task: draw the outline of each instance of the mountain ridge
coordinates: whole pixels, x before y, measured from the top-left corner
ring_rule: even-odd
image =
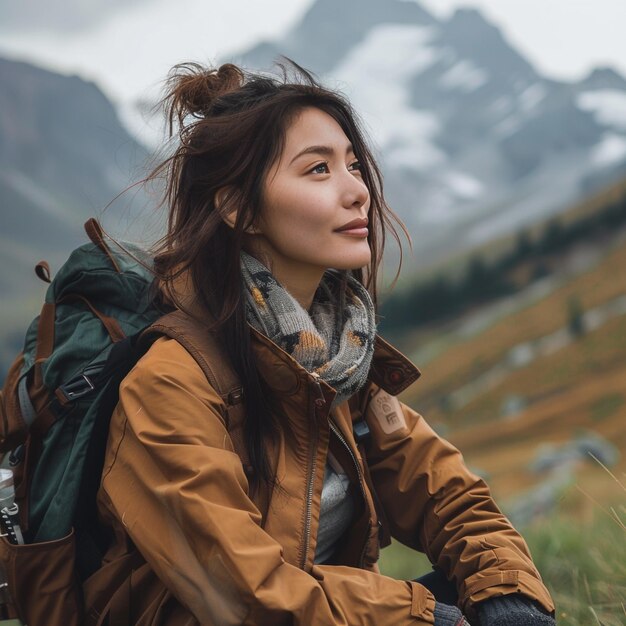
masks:
[[[134,192],[113,200],[127,188],[148,157],[148,151],[128,134],[120,122],[114,106],[96,84],[73,75],[62,75],[22,61],[0,59],[0,75],[4,89],[0,94],[0,244],[2,257],[11,269],[0,280],[6,295],[27,293],[31,268],[36,261],[20,251],[30,250],[57,263],[64,259],[72,248],[84,241],[82,225],[89,216],[98,215],[108,224],[118,225],[133,206],[145,203],[145,198]]]
[[[541,218],[549,217],[591,191],[620,177],[626,170],[626,122],[622,125],[615,103],[623,96],[626,112],[626,80],[613,68],[597,68],[581,81],[565,83],[543,75],[506,39],[501,30],[476,9],[459,9],[446,19],[435,17],[415,2],[385,2],[369,0],[355,19],[346,14],[357,5],[354,0],[340,3],[318,0],[288,34],[228,57],[251,68],[265,69],[280,52],[321,76],[322,82],[343,88],[364,119],[381,156],[389,200],[418,242],[416,264],[440,260],[451,246],[470,247]],[[312,54],[310,43],[325,32],[324,49]]]
[[[620,98],[626,98],[626,79],[611,67],[598,67],[581,81],[568,83],[541,76],[478,9],[459,9],[444,20],[434,16],[416,2],[370,0],[316,1],[285,36],[242,52],[238,58],[259,68],[265,58],[280,51],[322,75],[322,81],[346,87],[379,148],[390,203],[408,225],[417,243],[416,264],[440,259],[450,246],[472,246],[509,228],[518,228],[538,216],[544,217],[621,175],[626,167],[626,121],[618,117]],[[124,132],[113,108],[96,85],[78,78],[60,76],[54,93],[32,94],[31,101],[5,103],[16,87],[9,80],[0,111],[0,155],[2,196],[20,200],[32,216],[46,208],[42,221],[55,233],[54,220],[70,219],[75,204],[88,209],[78,212],[80,219],[108,203],[129,181],[128,171],[147,158],[147,151]],[[7,66],[42,83],[51,80],[54,73],[9,60],[0,63],[0,71],[6,80]],[[68,185],[66,172],[58,172],[52,153],[61,151],[74,180]],[[71,110],[64,118],[61,114],[72,102],[72,92],[80,86],[83,111]],[[93,127],[86,145],[82,132],[67,129],[91,124],[90,117],[99,121],[99,130]],[[28,117],[37,124],[23,124],[18,143],[11,118]],[[297,51],[308,51],[317,66],[303,62]]]

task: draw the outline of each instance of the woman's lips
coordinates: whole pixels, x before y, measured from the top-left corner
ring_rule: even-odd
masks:
[[[347,236],[360,238],[367,237],[369,232],[367,227],[361,227],[357,228],[347,229],[336,231],[338,234],[347,235]]]
[[[368,223],[369,221],[367,217],[362,217],[351,220],[335,231],[341,234],[356,238],[366,238],[368,235]]]

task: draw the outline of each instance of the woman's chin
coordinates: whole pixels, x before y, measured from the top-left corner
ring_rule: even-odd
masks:
[[[371,261],[371,255],[368,250],[368,254],[355,255],[348,258],[343,258],[338,262],[331,266],[336,269],[341,270],[356,270],[361,269],[369,265]]]

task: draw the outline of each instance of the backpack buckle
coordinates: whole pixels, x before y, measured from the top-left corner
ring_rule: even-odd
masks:
[[[90,393],[95,389],[96,385],[94,381],[95,377],[102,371],[103,367],[102,365],[88,367],[80,374],[66,383],[60,386],[57,390],[57,395],[63,404],[72,402]]]
[[[360,419],[360,420],[353,422],[353,434],[357,444],[367,444],[369,440],[371,432],[367,423],[364,419]]]

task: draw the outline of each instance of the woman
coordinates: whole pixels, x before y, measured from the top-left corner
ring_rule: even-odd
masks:
[[[170,128],[178,121],[180,146],[153,176],[165,175],[170,209],[168,231],[154,263],[165,299],[184,314],[192,353],[168,336],[158,339],[121,385],[119,403],[112,419],[99,504],[116,537],[103,569],[85,585],[90,620],[144,624],[350,624],[459,626],[470,621],[481,626],[552,624],[553,605],[523,541],[495,505],[485,484],[467,470],[458,451],[436,435],[418,414],[395,399],[420,373],[406,358],[375,335],[376,276],[392,214],[383,201],[381,177],[348,104],[339,95],[320,86],[299,67],[297,81],[249,75],[230,64],[213,71],[191,64],[174,68],[168,98]],[[427,554],[438,570],[420,582],[395,580],[379,574],[376,564],[380,548],[391,536]],[[231,371],[243,388],[245,405],[232,409],[204,373]],[[102,587],[102,571],[116,584]]]

